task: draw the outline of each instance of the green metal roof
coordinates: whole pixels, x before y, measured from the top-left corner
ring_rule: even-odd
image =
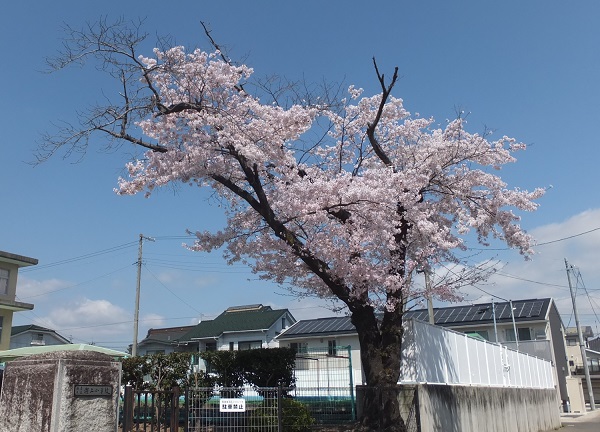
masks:
[[[66,344],[62,345],[54,345],[46,346],[26,347],[3,351],[0,351],[0,362],[4,362],[32,355],[60,351],[93,351],[103,353],[109,355],[114,358],[128,357],[128,354],[106,348],[84,344]]]
[[[179,339],[182,343],[196,339],[217,338],[222,334],[228,332],[250,331],[268,329],[283,316],[288,313],[288,309],[274,310],[269,306],[255,305],[251,305],[246,307],[237,307],[229,308],[213,320],[202,321],[191,330]]]

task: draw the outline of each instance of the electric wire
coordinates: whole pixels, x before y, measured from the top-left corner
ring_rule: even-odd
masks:
[[[598,323],[599,319],[593,304],[592,299],[589,294],[588,290],[583,280],[583,275],[582,277],[581,272],[578,272],[579,277],[578,280],[580,280],[584,291],[588,300],[590,304],[590,306],[595,317]]]
[[[534,247],[544,246],[555,243],[565,241],[571,239],[588,234],[600,230],[600,227],[598,227],[590,230],[561,238],[549,241],[541,242],[533,244]],[[470,250],[491,251],[504,251],[511,250],[514,249],[509,247],[497,248],[481,248],[469,247],[466,249]]]
[[[24,268],[19,272],[30,272],[45,269],[66,264],[69,264],[83,260],[100,256],[106,254],[129,248],[137,245],[138,241],[135,241],[94,252],[89,253],[82,255],[53,262],[46,264],[32,266]]]
[[[144,267],[157,282],[170,293],[179,300],[187,306],[192,309],[199,314],[202,314],[199,310],[192,306],[191,302],[183,299],[170,289],[151,271],[145,263]]]
[[[73,285],[53,290],[46,291],[42,293],[35,294],[20,298],[21,300],[25,300],[46,295],[58,292],[75,288],[80,286],[100,279],[114,274],[131,267],[131,265],[127,265],[111,272],[101,275],[83,282],[78,283]]]

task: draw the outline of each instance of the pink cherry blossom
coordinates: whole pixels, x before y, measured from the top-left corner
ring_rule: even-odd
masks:
[[[494,171],[515,160],[514,153],[526,147],[507,136],[496,140],[466,131],[464,119],[451,120],[444,128],[434,128],[434,118],[412,117],[399,98],[382,94],[363,97],[363,90],[351,86],[343,110],[333,111],[326,107],[295,104],[286,108],[266,103],[246,92],[243,85],[254,71],[246,66],[234,66],[219,57],[219,53],[185,52],[181,46],[162,52],[155,49],[155,58],[141,58],[164,106],[175,107],[180,103],[190,107],[164,116],[160,112],[138,123],[146,135],[158,143],[165,151],[148,151],[143,158],[128,165],[129,178],[119,180],[119,194],[151,193],[153,189],[175,181],[214,189],[228,204],[226,229],[215,233],[199,232],[191,249],[208,251],[225,246],[229,262],[241,261],[250,265],[262,278],[285,282],[325,297],[339,294],[331,291],[332,280],[348,299],[365,299],[378,310],[398,308],[410,295],[412,270],[441,261],[460,262],[457,252],[464,249],[464,236],[474,233],[483,245],[491,238],[499,239],[528,257],[532,254],[532,238],[521,229],[516,211],[534,211],[543,190],[525,191],[509,188]],[[304,152],[298,143],[323,124],[324,117],[331,124],[325,140]],[[439,286],[437,294],[445,299],[455,295],[452,284]],[[379,113],[380,117],[372,135],[379,148],[377,152],[366,131]]]

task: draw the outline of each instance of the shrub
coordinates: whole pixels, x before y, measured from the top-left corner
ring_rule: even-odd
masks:
[[[283,429],[287,432],[304,432],[310,430],[315,421],[307,407],[301,403],[291,398],[282,398],[282,417]],[[253,427],[259,427],[263,428],[276,427],[278,416],[276,405],[268,404],[265,400],[265,403],[251,412],[249,419],[249,425]]]

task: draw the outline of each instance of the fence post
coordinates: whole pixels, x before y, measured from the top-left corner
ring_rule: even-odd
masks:
[[[282,432],[283,430],[283,402],[282,404],[283,396],[283,386],[281,382],[280,382],[277,388],[277,410],[278,432]]]
[[[353,370],[351,355],[351,346],[347,347],[348,358],[349,362],[348,361],[349,371],[349,385],[351,404],[351,418],[354,422],[356,419],[356,415],[355,402],[354,393]]]
[[[180,391],[179,387],[172,388],[171,409],[171,413],[170,430],[173,432],[178,430],[179,418],[179,401]]]
[[[184,432],[188,432],[189,428],[189,412],[190,414],[189,406],[190,406],[189,402],[190,392],[189,387],[186,387],[184,393],[184,408],[185,412],[184,419]]]
[[[132,386],[126,384],[124,393],[123,410],[123,432],[130,432],[133,428],[133,426],[134,394]]]

